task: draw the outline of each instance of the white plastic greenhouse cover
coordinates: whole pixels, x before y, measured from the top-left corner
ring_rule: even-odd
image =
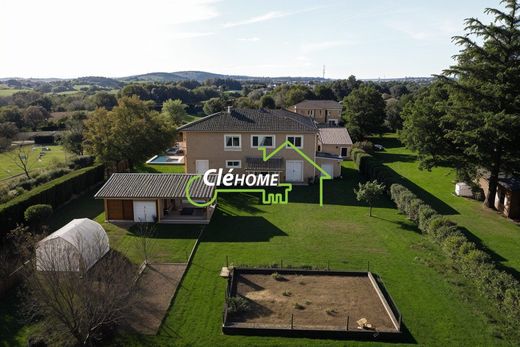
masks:
[[[38,271],[80,271],[80,269],[88,270],[109,251],[109,242],[107,234],[100,224],[87,218],[73,220],[61,228],[40,241],[36,250],[36,266]]]

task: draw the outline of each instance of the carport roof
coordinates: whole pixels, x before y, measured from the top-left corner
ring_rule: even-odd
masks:
[[[177,174],[155,173],[114,173],[97,193],[93,197],[101,199],[125,199],[148,198],[186,198],[185,190],[188,182],[191,177],[196,176],[195,174]],[[200,179],[194,182],[190,188],[190,196],[193,198],[212,198],[215,186],[208,186]],[[210,180],[215,180],[216,176],[210,174]]]

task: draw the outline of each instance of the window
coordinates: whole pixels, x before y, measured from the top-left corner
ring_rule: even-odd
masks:
[[[241,161],[239,160],[226,160],[226,168],[241,168]]]
[[[241,135],[224,135],[224,146],[225,150],[240,150],[241,148]]]
[[[251,147],[256,148],[256,147],[260,147],[273,148],[275,145],[275,136],[273,135],[252,135],[251,138]]]
[[[314,110],[308,110],[307,113],[309,116],[313,117],[314,115]]]
[[[287,137],[287,141],[288,141],[298,148],[302,148],[303,146],[303,136],[299,135],[288,135]],[[289,147],[288,145],[287,147]]]
[[[338,124],[337,120],[335,119],[329,119],[328,122],[329,126],[334,126]]]

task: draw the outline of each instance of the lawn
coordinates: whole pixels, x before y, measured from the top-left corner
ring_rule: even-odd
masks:
[[[59,162],[64,162],[68,154],[63,150],[62,146],[50,146],[45,146],[50,149],[40,160],[38,157],[40,150],[35,150],[31,152],[30,163],[29,167],[30,171],[47,168]],[[13,155],[9,152],[0,153],[0,181],[4,180],[23,173],[22,169],[16,166],[12,158],[9,156]]]
[[[345,345],[345,341],[293,339],[268,337],[223,336],[220,329],[226,282],[217,275],[227,259],[234,264],[261,265],[273,264],[308,265],[349,270],[366,270],[369,261],[371,270],[382,276],[386,286],[403,315],[406,328],[405,342],[427,345],[500,345],[506,343],[493,337],[493,325],[489,324],[480,308],[485,306],[459,278],[455,277],[438,249],[417,232],[416,228],[397,212],[389,200],[382,201],[374,210],[375,217],[368,217],[368,208],[355,201],[352,191],[359,181],[359,174],[348,161],[344,169],[345,180],[326,183],[324,200],[326,205],[321,208],[317,205],[317,187],[295,187],[286,206],[275,205],[271,206],[259,205],[257,198],[245,194],[220,196],[218,209],[210,225],[206,228],[197,252],[158,337],[126,336],[119,343],[131,345],[284,345]],[[362,345],[362,342],[349,342],[349,345]]]
[[[142,164],[135,168],[137,172],[159,173],[184,173],[184,165],[159,164]]]
[[[447,215],[461,226],[465,228],[467,233],[472,240],[488,248],[495,260],[499,262],[518,277],[520,273],[520,226],[491,210],[485,208],[481,202],[470,199],[458,197],[454,194],[455,183],[455,172],[449,168],[435,168],[430,172],[423,170],[419,170],[416,155],[402,146],[395,134],[390,134],[381,139],[374,139],[374,143],[381,143],[387,149],[383,152],[377,152],[376,156],[406,179],[408,187],[440,212]]]
[[[3,88],[1,89],[0,90],[0,97],[3,97],[10,96],[18,92],[25,91],[30,91],[30,89],[23,89],[7,88]]]
[[[355,200],[353,190],[361,179],[352,162],[344,162],[343,179],[325,183],[324,207],[318,206],[318,186],[295,187],[290,196],[288,205],[260,205],[257,197],[246,194],[222,195],[219,199],[219,206],[210,224],[206,227],[198,250],[158,335],[151,337],[124,334],[115,343],[119,345],[228,345],[327,346],[331,345],[344,346],[346,341],[226,336],[221,333],[222,314],[226,281],[218,275],[227,258],[234,264],[257,265],[280,264],[298,266],[307,265],[345,270],[366,270],[369,262],[370,270],[382,276],[386,287],[403,315],[405,334],[403,343],[427,345],[507,345],[504,341],[494,336],[495,330],[487,315],[488,305],[473,293],[464,280],[455,275],[441,252],[395,209],[391,201],[385,198],[375,206],[372,217],[368,217],[368,207]],[[159,259],[170,260],[182,255],[195,233],[184,227],[172,225],[157,238]],[[53,220],[53,229],[76,217],[89,217],[102,221],[102,204],[87,195],[59,210],[58,217]],[[105,224],[113,247],[128,249],[139,242],[132,233],[110,224]],[[11,344],[19,344],[28,329],[18,326],[8,334]],[[6,310],[0,318],[0,327],[8,322],[13,310]],[[382,345],[378,343],[350,341],[348,345]],[[136,262],[140,260],[136,253],[128,252],[131,259]]]

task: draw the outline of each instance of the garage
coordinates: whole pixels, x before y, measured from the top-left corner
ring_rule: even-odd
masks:
[[[330,177],[334,178],[334,165],[331,163],[325,163],[321,165],[322,169],[326,171],[330,176]],[[323,176],[323,175],[324,174],[320,175]]]
[[[132,200],[125,200],[115,199],[113,200],[107,200],[106,203],[107,216],[109,220],[133,220],[134,218],[133,208],[133,204]]]
[[[154,200],[152,201],[133,201],[133,206],[134,222],[154,222],[157,217],[157,208],[156,201]]]
[[[302,182],[303,180],[303,161],[295,160],[287,160],[286,163],[286,181],[289,182]]]

